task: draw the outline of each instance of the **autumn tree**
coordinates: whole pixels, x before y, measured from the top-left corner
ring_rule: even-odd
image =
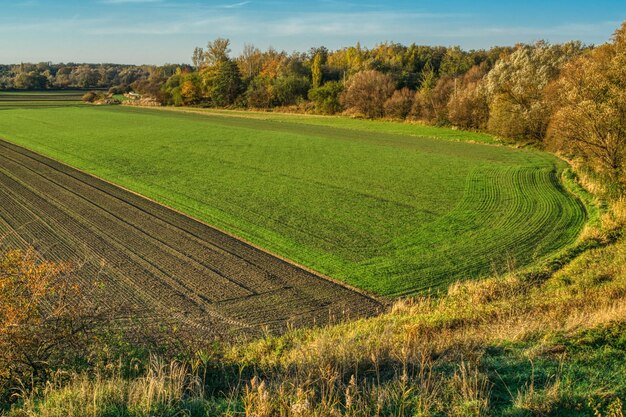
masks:
[[[45,382],[51,372],[67,363],[76,357],[87,358],[86,348],[91,336],[102,326],[109,321],[110,315],[104,308],[83,303],[81,290],[73,284],[70,264],[61,264],[42,261],[31,251],[11,251],[0,255],[0,391]]]
[[[192,57],[192,63],[195,68],[198,69],[204,64],[204,58],[205,54],[203,48],[197,47],[194,50]]]
[[[488,128],[494,134],[515,139],[540,140],[544,138],[550,116],[550,110],[544,98],[544,88],[557,77],[562,66],[581,52],[581,44],[573,42],[561,45],[550,45],[544,42],[539,42],[534,45],[521,45],[511,54],[499,60],[486,77],[486,87],[490,103],[490,116]]]
[[[447,105],[448,111],[448,118],[453,125],[468,129],[485,129],[489,118],[489,105],[484,81],[484,77],[487,71],[487,63],[483,61],[483,64],[472,67],[464,76],[457,80],[454,92]]]
[[[262,68],[262,55],[260,50],[253,45],[246,43],[241,54],[237,59],[237,61],[242,77],[248,79],[248,80],[253,78],[259,74]]]
[[[362,115],[368,118],[375,118],[384,116],[384,104],[391,96],[395,88],[394,82],[389,76],[374,70],[367,70],[355,74],[349,81],[346,90],[343,94],[342,98],[342,102],[348,110],[354,113]]]
[[[313,88],[317,88],[321,86],[322,82],[322,53],[317,53],[314,57],[311,68],[312,76],[312,84]]]
[[[412,108],[415,92],[405,87],[401,89],[394,91],[393,95],[385,102],[384,107],[385,116],[395,119],[404,120],[409,114]]]
[[[230,40],[223,38],[218,38],[213,41],[208,42],[206,49],[203,56],[203,64],[207,66],[211,66],[215,65],[224,60],[228,59],[229,55],[231,51],[230,46]]]
[[[602,171],[608,173],[613,180],[624,179],[624,170],[626,166],[626,21],[614,34],[612,43],[598,47],[567,64],[564,68],[560,77],[554,86],[555,98],[557,109],[552,118],[549,131],[549,142],[554,147],[571,151],[586,158]]]

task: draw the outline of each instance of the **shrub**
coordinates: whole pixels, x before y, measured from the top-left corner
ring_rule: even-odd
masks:
[[[339,82],[333,81],[326,83],[320,87],[311,89],[308,94],[309,99],[314,102],[316,111],[323,114],[334,114],[339,112],[342,110],[342,106],[340,102],[340,96],[344,89],[343,85]]]
[[[384,116],[384,104],[391,96],[395,88],[393,81],[389,76],[380,72],[373,70],[359,72],[352,77],[349,82],[346,90],[341,97],[343,104],[352,112],[370,118],[377,118]]]
[[[97,93],[92,91],[90,91],[83,95],[82,100],[83,101],[88,103],[92,103],[96,101],[98,98],[99,97]]]
[[[402,90],[397,90],[393,93],[392,97],[387,100],[384,105],[385,116],[396,119],[404,120],[409,114],[413,105],[413,100],[415,93],[407,88],[400,89]]]

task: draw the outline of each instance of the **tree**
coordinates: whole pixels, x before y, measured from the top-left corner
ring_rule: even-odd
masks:
[[[471,68],[473,63],[469,55],[463,51],[460,47],[456,46],[451,48],[448,48],[443,58],[439,72],[440,76],[445,76],[456,77],[464,74]]]
[[[613,180],[624,179],[624,169],[626,165],[626,21],[614,34],[613,43],[601,46],[567,64],[553,87],[556,110],[551,120],[548,138],[550,145],[556,148],[571,151],[586,158],[602,171],[608,173]]]
[[[180,84],[180,95],[182,99],[182,104],[187,105],[191,105],[199,103],[202,97],[202,84],[201,79],[197,73],[193,73],[184,75]]]
[[[544,88],[557,77],[562,66],[581,52],[581,43],[571,43],[560,45],[550,45],[544,42],[539,42],[534,45],[522,45],[513,53],[499,60],[486,77],[486,87],[490,103],[490,116],[488,128],[492,133],[502,136],[518,139],[543,140],[550,116],[550,111],[544,98]]]
[[[451,123],[457,126],[468,129],[485,129],[489,118],[489,105],[486,90],[484,84],[484,77],[487,71],[487,63],[483,61],[483,64],[472,67],[458,82],[454,93],[447,104],[448,112],[448,117]]]
[[[51,372],[78,358],[87,360],[87,347],[93,335],[114,316],[113,311],[100,306],[89,305],[82,296],[81,291],[74,283],[71,275],[72,265],[40,261],[33,251],[10,251],[0,255],[0,392],[26,384],[40,385],[46,381]]]
[[[260,109],[266,109],[272,107],[273,93],[272,81],[269,77],[257,76],[250,83],[246,91],[245,96],[248,107]]]
[[[210,66],[216,65],[222,61],[227,60],[230,52],[230,40],[223,38],[218,38],[211,42],[208,42],[206,50],[204,53],[204,58],[203,65]]]
[[[279,105],[291,105],[296,103],[297,101],[305,98],[311,86],[310,80],[306,77],[295,75],[287,75],[289,76],[278,77],[274,82],[273,94],[276,102]]]
[[[362,115],[368,118],[375,118],[384,116],[384,104],[391,96],[395,88],[394,82],[389,76],[374,70],[368,70],[357,73],[349,80],[346,91],[342,94],[342,101],[349,111]]]
[[[332,81],[326,83],[320,87],[311,89],[308,94],[309,99],[313,101],[317,112],[324,114],[334,114],[340,112],[342,108],[340,101],[340,96],[344,89],[343,84],[336,81]]]
[[[317,88],[321,86],[322,82],[322,54],[318,52],[314,57],[311,69],[312,73],[312,82],[313,88]]]
[[[385,116],[396,119],[404,120],[409,114],[412,108],[415,92],[405,87],[399,90],[394,91],[393,95],[386,101],[384,106]]]
[[[192,62],[193,66],[197,69],[201,68],[204,63],[205,52],[204,52],[203,48],[197,47],[194,50],[192,57]]]
[[[47,88],[48,84],[48,78],[45,76],[34,71],[26,73],[21,73],[17,76],[15,80],[15,84],[16,88],[22,89],[33,90],[42,90]]]
[[[447,107],[448,102],[454,91],[455,81],[449,77],[443,77],[438,80],[434,77],[431,69],[425,68],[424,80],[420,89],[415,95],[412,115],[414,118],[441,125],[448,124]]]
[[[245,43],[244,46],[243,51],[237,60],[239,65],[240,71],[244,78],[249,80],[253,78],[259,74],[262,68],[261,55],[261,51],[253,45]]]
[[[214,78],[210,82],[211,86],[210,93],[210,97],[214,105],[222,107],[225,106],[232,105],[242,91],[242,82],[238,67],[236,63],[228,58],[219,62],[217,66]]]

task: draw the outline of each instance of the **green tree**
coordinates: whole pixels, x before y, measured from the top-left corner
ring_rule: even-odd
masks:
[[[291,105],[296,103],[297,101],[305,98],[311,86],[311,84],[308,77],[293,75],[286,76],[277,78],[274,82],[273,95],[276,103],[280,105]]]
[[[269,77],[257,76],[250,82],[245,94],[245,97],[248,107],[259,109],[266,109],[272,107],[273,93],[273,88],[272,81]]]
[[[238,66],[233,60],[226,59],[219,62],[216,69],[214,78],[210,82],[211,86],[210,97],[214,105],[221,107],[232,105],[242,91],[243,86]]]
[[[332,81],[326,83],[320,87],[311,89],[308,94],[309,99],[315,104],[316,111],[323,114],[334,114],[340,112],[342,108],[340,101],[340,96],[344,89],[342,82]]]
[[[457,77],[466,73],[471,68],[473,63],[470,56],[459,47],[455,46],[447,49],[442,61],[439,72],[440,76],[444,76]]]

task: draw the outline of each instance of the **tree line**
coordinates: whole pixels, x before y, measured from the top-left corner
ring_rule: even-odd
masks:
[[[121,92],[131,91],[137,83],[156,77],[167,77],[173,75],[178,68],[186,69],[185,65],[167,65],[159,67],[147,65],[140,66],[112,64],[83,64],[67,63],[55,64],[43,62],[38,64],[24,63],[13,65],[0,65],[0,90],[36,90],[77,88],[78,89],[108,89],[112,88]]]

